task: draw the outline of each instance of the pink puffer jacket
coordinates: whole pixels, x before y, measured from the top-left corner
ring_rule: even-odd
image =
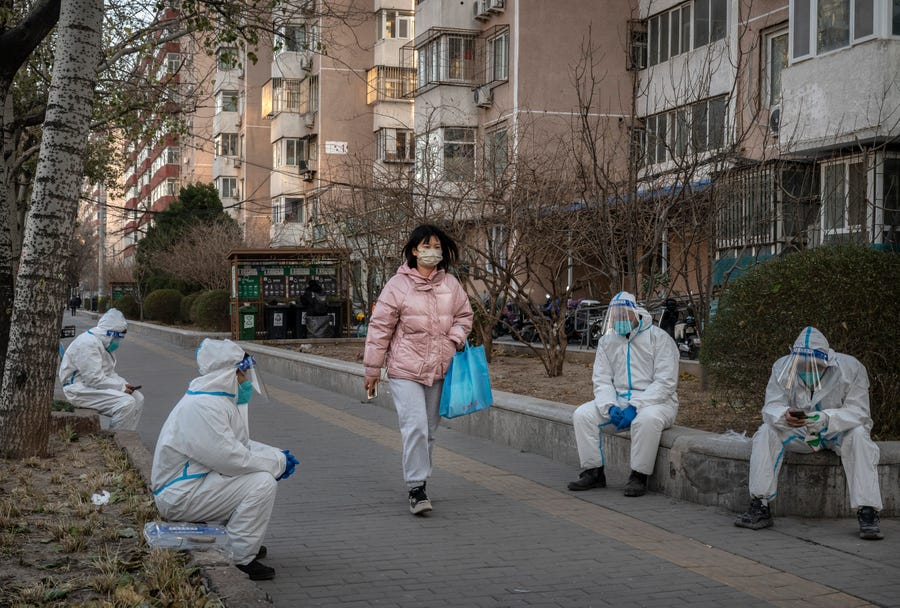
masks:
[[[364,361],[367,377],[380,375],[380,370],[387,363],[388,377],[412,380],[428,386],[443,378],[457,348],[465,343],[473,322],[473,314],[467,295],[455,277],[437,269],[430,277],[422,277],[417,270],[403,264],[385,286],[377,301],[369,324],[365,347]]]

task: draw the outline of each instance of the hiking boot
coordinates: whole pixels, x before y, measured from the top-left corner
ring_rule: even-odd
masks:
[[[236,567],[248,575],[250,579],[255,581],[260,580],[268,580],[274,578],[275,574],[275,569],[265,565],[255,559],[245,565],[236,565]]]
[[[420,515],[432,511],[432,505],[425,492],[425,484],[421,486],[415,487],[409,490],[409,496],[410,512],[415,515]]]
[[[624,489],[624,495],[628,497],[636,497],[644,495],[646,492],[648,475],[632,470],[628,481]]]
[[[738,527],[749,528],[754,530],[772,526],[773,524],[768,505],[763,505],[761,499],[757,498],[752,498],[748,511],[742,514],[734,521],[734,525]]]
[[[581,491],[596,488],[602,488],[606,487],[606,482],[605,473],[603,467],[587,469],[580,473],[578,480],[568,483],[567,488],[571,491]]]
[[[883,535],[880,529],[880,519],[878,513],[873,507],[867,506],[863,506],[858,509],[857,514],[859,525],[859,535],[861,539],[870,540],[876,540],[883,539]]]
[[[267,555],[267,550],[266,546],[262,545],[261,545],[255,557],[256,560],[261,559],[266,557]]]

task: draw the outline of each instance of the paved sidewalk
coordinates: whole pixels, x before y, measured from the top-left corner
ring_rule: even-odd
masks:
[[[625,479],[611,480],[614,487],[575,494],[564,487],[578,472],[551,460],[507,448],[445,428],[439,429],[434,473],[427,489],[436,509],[427,519],[409,515],[400,464],[400,444],[395,412],[312,387],[266,376],[271,402],[251,402],[251,433],[254,438],[293,451],[301,461],[296,475],[281,483],[266,543],[270,553],[265,562],[278,570],[275,580],[259,584],[281,606],[399,607],[428,606],[468,607],[709,606],[900,606],[900,520],[882,521],[887,540],[866,543],[857,538],[855,517],[838,520],[776,519],[776,528],[754,532],[733,527],[732,513],[676,501],[654,493],[640,498],[623,498],[620,488]],[[145,388],[145,412],[138,432],[151,452],[160,426],[196,371],[193,351],[143,336],[129,336],[118,352],[120,374]],[[93,324],[86,315],[80,314],[79,332]]]

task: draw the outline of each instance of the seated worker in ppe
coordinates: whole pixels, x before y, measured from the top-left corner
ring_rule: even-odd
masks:
[[[598,343],[593,370],[594,399],[578,407],[572,415],[580,462],[583,470],[578,480],[568,484],[568,490],[577,491],[606,487],[602,432],[614,433],[631,428],[630,476],[624,491],[625,496],[641,496],[646,493],[647,479],[653,471],[662,431],[674,423],[678,408],[676,391],[678,377],[679,355],[676,344],[665,331],[653,325],[650,313],[638,306],[632,293],[620,292],[611,300],[607,314],[606,331]]]
[[[170,413],[159,434],[152,464],[151,484],[157,508],[164,518],[174,521],[222,524],[226,526],[235,564],[254,581],[274,578],[275,570],[259,561],[267,552],[261,544],[274,506],[277,480],[290,477],[298,461],[290,452],[250,440],[247,410],[253,390],[265,394],[253,367],[256,362],[231,340],[204,339],[197,352],[200,376],[191,381],[186,394]]]
[[[848,484],[851,507],[857,510],[860,538],[870,540],[883,539],[878,512],[882,507],[877,471],[880,453],[879,448],[869,437],[872,426],[868,393],[869,383],[865,367],[854,357],[833,351],[822,333],[813,327],[806,327],[797,338],[789,355],[779,358],[772,367],[762,411],[763,423],[754,436],[750,461],[749,489],[751,497],[749,510],[733,522],[739,527],[758,529],[774,525],[767,503],[776,497],[778,476],[783,463],[785,450],[801,453],[812,453],[822,449],[832,450],[840,456]]]
[[[101,317],[97,326],[83,333],[74,340],[64,352],[58,374],[64,395],[73,406],[94,409],[103,415],[111,417],[109,429],[135,430],[141,417],[144,399],[143,395],[115,372],[116,359],[113,353],[127,333],[127,321],[121,312],[113,307]]]

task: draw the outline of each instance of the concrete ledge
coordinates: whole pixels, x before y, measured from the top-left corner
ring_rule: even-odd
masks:
[[[654,475],[650,479],[650,489],[678,499],[740,511],[745,510],[748,500],[750,439],[676,426],[663,432]],[[573,406],[495,390],[495,404],[487,410],[445,422],[445,426],[572,465],[574,474],[579,466],[571,418]],[[845,517],[851,514],[844,473],[838,457],[832,451],[809,455],[787,454],[779,483],[779,499],[772,503],[774,514],[810,517]],[[361,365],[250,342],[241,342],[242,347],[254,354],[265,372],[306,383],[362,400],[364,369]],[[900,441],[878,442],[881,452],[878,470],[884,504],[883,517],[900,516]],[[628,432],[605,436],[605,453],[611,478],[624,477],[628,471],[630,440]],[[389,389],[386,385],[374,403],[393,409]],[[156,332],[165,333],[168,328],[157,328]]]

